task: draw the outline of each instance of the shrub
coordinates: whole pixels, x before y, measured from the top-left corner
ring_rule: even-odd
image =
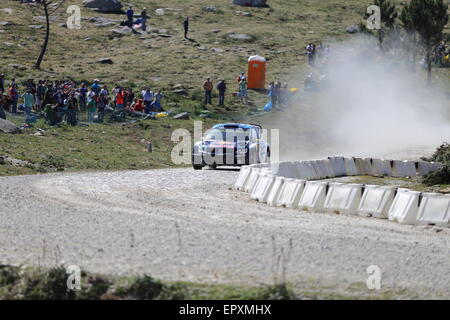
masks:
[[[151,300],[155,299],[159,297],[163,289],[163,285],[160,281],[155,279],[150,276],[145,275],[136,279],[130,288],[129,293],[138,299],[142,300],[143,299]]]
[[[427,158],[422,158],[422,160],[428,161],[441,162],[443,165],[442,169],[433,172],[427,175],[423,179],[423,183],[427,185],[444,184],[450,184],[450,144],[446,143],[446,142],[439,146],[431,157]]]

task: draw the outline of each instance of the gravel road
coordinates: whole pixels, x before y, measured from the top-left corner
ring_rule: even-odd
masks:
[[[427,226],[407,226],[384,220],[344,215],[309,213],[292,209],[274,208],[250,200],[247,194],[230,189],[237,174],[234,170],[209,170],[195,171],[190,168],[140,171],[80,173],[68,173],[0,178],[0,263],[52,266],[60,263],[75,264],[88,271],[120,275],[144,273],[166,280],[182,280],[213,283],[270,283],[285,271],[287,281],[347,288],[355,282],[366,282],[368,275],[366,271],[369,265],[378,265],[382,272],[382,285],[384,289],[407,288],[422,297],[435,297],[450,298],[450,229]],[[285,263],[276,264],[281,251],[285,256]]]

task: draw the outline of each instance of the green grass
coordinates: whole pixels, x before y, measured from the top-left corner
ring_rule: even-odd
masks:
[[[50,127],[41,120],[32,128],[23,130],[21,134],[10,135],[0,134],[0,155],[5,155],[16,159],[25,160],[37,165],[36,167],[29,166],[20,168],[8,165],[0,165],[0,176],[48,172],[62,170],[72,171],[101,170],[151,169],[176,166],[171,160],[171,150],[176,143],[171,141],[172,132],[177,129],[186,129],[190,131],[193,139],[193,120],[176,120],[172,119],[146,120],[130,124],[93,124],[73,127],[65,125]],[[204,131],[218,120],[208,119],[203,124]],[[146,144],[141,143],[142,138],[152,143],[153,151],[149,154]],[[45,136],[33,136],[38,128],[45,130]],[[22,122],[22,117],[12,118],[18,124]]]
[[[89,299],[117,300],[122,299],[179,300],[281,300],[304,299],[394,299],[400,296],[404,297],[416,297],[414,293],[399,289],[393,290],[369,291],[363,283],[355,283],[349,286],[344,290],[339,290],[331,287],[319,286],[315,283],[304,283],[295,286],[287,283],[265,284],[252,286],[242,285],[219,284],[215,285],[187,282],[172,282],[162,281],[147,275],[127,277],[110,276],[81,272],[81,291],[68,291],[66,286],[68,275],[63,266],[47,269],[0,265],[0,300],[7,299],[19,300],[24,299],[42,300],[47,299],[57,300],[80,299],[84,300]]]

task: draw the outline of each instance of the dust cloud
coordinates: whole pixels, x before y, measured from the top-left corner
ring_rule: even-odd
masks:
[[[401,49],[390,48],[389,53],[381,53],[375,40],[360,36],[358,39],[330,45],[330,51],[322,60],[320,57],[312,71],[315,78],[326,75],[320,82],[321,89],[317,92],[305,92],[303,88],[304,75],[292,81],[301,80],[301,91],[293,100],[292,106],[283,111],[272,114],[267,122],[268,127],[280,129],[280,160],[287,160],[319,158],[333,155],[379,157],[414,159],[429,153],[442,142],[450,140],[450,103],[449,96],[435,78],[430,86],[426,83],[425,71],[418,65],[414,73],[410,54]]]

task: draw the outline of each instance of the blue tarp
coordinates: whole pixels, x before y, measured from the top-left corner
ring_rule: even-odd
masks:
[[[264,106],[263,110],[266,111],[270,111],[272,108],[272,101],[270,101]]]

